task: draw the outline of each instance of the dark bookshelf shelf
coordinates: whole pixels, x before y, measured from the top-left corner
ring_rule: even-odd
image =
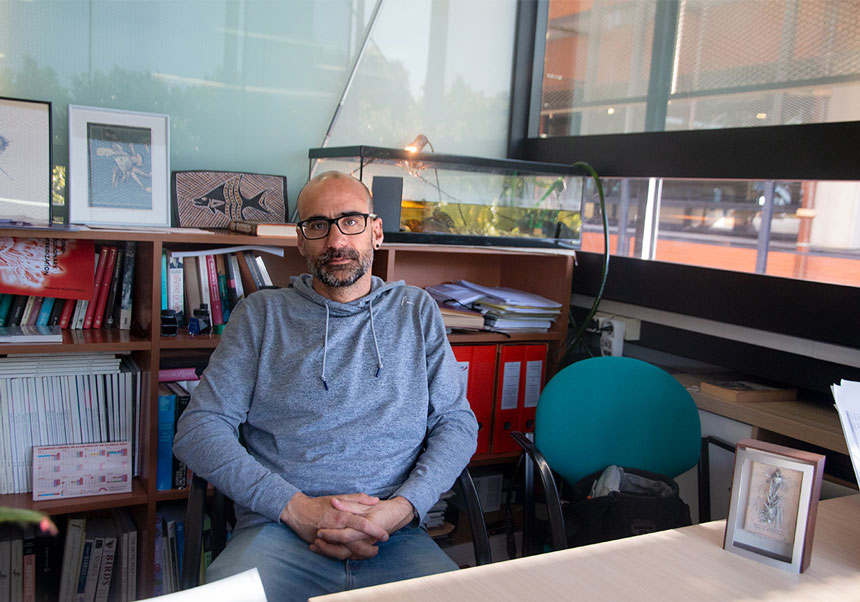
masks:
[[[163,491],[156,491],[154,496],[157,503],[158,502],[186,499],[188,498],[190,488],[183,489],[174,489]]]
[[[150,340],[132,336],[128,331],[111,329],[67,330],[62,330],[63,338],[63,343],[28,343],[16,344],[6,343],[0,344],[0,354],[25,353],[56,353],[60,352],[69,353],[70,345],[74,345],[74,352],[116,352],[150,350],[153,344]]]
[[[160,346],[162,349],[209,348],[215,349],[220,341],[220,335],[213,334],[203,335],[191,335],[186,332],[179,332],[176,336],[164,337],[160,337]]]
[[[47,501],[33,501],[31,492],[15,494],[0,495],[0,506],[36,510],[49,515],[56,515],[81,512],[87,512],[124,506],[146,505],[148,501],[147,493],[138,479],[134,479],[132,485],[132,491],[128,493],[58,499]]]

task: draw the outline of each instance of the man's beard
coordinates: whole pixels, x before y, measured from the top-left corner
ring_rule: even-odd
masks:
[[[353,249],[329,249],[315,258],[307,257],[307,263],[308,269],[315,279],[327,286],[334,288],[351,286],[371,269],[374,257],[373,249],[369,249],[364,255]],[[354,259],[354,263],[338,265],[332,269],[325,265],[330,260],[343,258]]]

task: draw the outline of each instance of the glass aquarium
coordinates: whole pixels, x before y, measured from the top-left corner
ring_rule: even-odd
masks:
[[[386,240],[390,242],[420,242],[477,245],[579,247],[581,231],[584,176],[568,165],[450,155],[433,153],[414,153],[399,149],[364,146],[313,149],[309,151],[311,177],[327,171],[338,171],[351,174],[362,181],[373,194],[375,212],[382,217]]]

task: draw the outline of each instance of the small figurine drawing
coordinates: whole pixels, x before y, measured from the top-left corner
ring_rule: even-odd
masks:
[[[152,192],[152,185],[148,186],[141,182],[140,177],[151,178],[151,172],[147,172],[142,169],[143,161],[143,156],[135,147],[133,143],[128,143],[129,150],[124,149],[121,144],[113,142],[110,147],[98,147],[95,152],[99,156],[112,158],[115,164],[112,176],[112,185],[115,189],[119,183],[125,183],[131,178],[146,192]],[[148,145],[143,145],[144,151],[149,153]]]
[[[759,514],[760,520],[770,525],[781,526],[782,520],[782,497],[780,493],[780,489],[784,480],[781,472],[779,468],[775,468],[773,472],[768,477],[766,483],[766,492],[765,497],[762,501],[762,508]]]
[[[2,155],[9,146],[9,140],[0,134],[0,155]],[[0,171],[10,180],[14,181],[10,174],[0,165]]]

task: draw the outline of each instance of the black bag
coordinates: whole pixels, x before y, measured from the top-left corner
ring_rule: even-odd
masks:
[[[598,497],[591,497],[592,486],[604,471],[597,472],[582,479],[573,486],[575,500],[562,508],[568,547],[574,547],[646,533],[691,525],[690,507],[680,498],[678,484],[672,479],[663,475],[630,468],[623,468],[624,475],[631,477],[623,480],[620,489]]]

